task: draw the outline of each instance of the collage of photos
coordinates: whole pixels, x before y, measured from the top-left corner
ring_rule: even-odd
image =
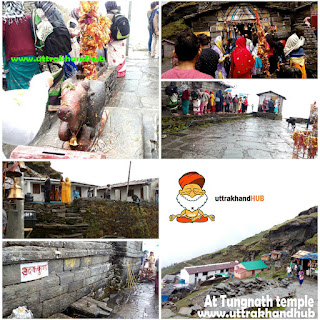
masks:
[[[3,319],[178,319],[195,318],[216,319],[318,319],[318,187],[320,176],[318,149],[318,105],[319,101],[318,50],[318,1],[157,1],[119,0],[115,1],[55,0],[51,1],[1,1],[2,27],[1,135],[2,155],[2,213],[1,314]]]

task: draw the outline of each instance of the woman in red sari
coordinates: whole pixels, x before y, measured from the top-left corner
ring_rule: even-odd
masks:
[[[235,49],[232,54],[231,59],[231,70],[230,72],[231,78],[251,78],[251,69],[254,65],[255,64],[255,60],[247,49],[246,46],[246,40],[245,38],[241,36],[236,41],[235,45]]]

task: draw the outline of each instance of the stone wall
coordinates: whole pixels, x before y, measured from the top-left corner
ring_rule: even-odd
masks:
[[[142,242],[120,242],[100,241],[96,242],[84,241],[80,242],[54,241],[34,241],[26,242],[10,241],[3,243],[3,317],[7,317],[15,307],[26,305],[33,313],[35,318],[46,317],[56,313],[63,312],[70,304],[91,293],[99,290],[103,292],[112,292],[111,288],[118,289],[120,285],[126,284],[126,262],[130,261],[135,273],[139,270],[140,262],[140,257],[142,253]],[[20,263],[48,261],[49,276],[40,279],[21,283],[20,274]],[[121,281],[116,281],[117,277],[121,277]],[[61,253],[57,256],[56,251]]]
[[[225,15],[228,11],[229,8],[235,6],[234,4],[226,3],[219,5],[216,3],[210,3],[204,2],[199,9],[198,15],[185,16],[185,19],[191,24],[193,32],[210,31],[212,39],[218,36],[222,36],[225,24]],[[285,39],[290,35],[293,12],[290,12],[276,6],[276,5],[268,7],[263,3],[254,2],[250,5],[251,9],[257,8],[263,28],[272,25],[277,27],[277,32],[276,36],[281,39]],[[243,20],[249,19],[249,20],[253,21],[252,17],[243,17]],[[242,4],[247,6],[250,3],[240,3],[237,3],[238,6]]]
[[[119,201],[107,201],[102,199],[92,198],[81,198],[73,200],[72,204],[53,203],[49,204],[41,203],[25,203],[25,210],[34,210],[37,214],[37,221],[35,227],[30,235],[31,238],[99,238],[103,237],[124,238],[158,238],[158,207],[156,204],[143,201],[138,204]],[[3,207],[9,216],[9,204],[7,200],[3,200]]]

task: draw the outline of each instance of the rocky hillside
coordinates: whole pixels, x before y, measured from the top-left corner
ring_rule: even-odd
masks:
[[[31,176],[44,177],[48,176],[53,179],[61,179],[62,175],[62,173],[55,170],[51,167],[51,165],[50,161],[45,161],[47,162],[25,162],[27,169],[25,176]]]
[[[234,260],[243,261],[248,261],[260,259],[262,255],[268,253],[273,250],[287,251],[290,255],[301,249],[314,252],[317,252],[317,227],[318,209],[316,206],[302,212],[296,217],[281,224],[275,226],[268,230],[262,232],[246,239],[235,245],[229,246],[216,252],[200,256],[190,260],[182,262],[166,268],[162,269],[162,277],[168,274],[178,273],[181,269],[187,266],[208,264]]]

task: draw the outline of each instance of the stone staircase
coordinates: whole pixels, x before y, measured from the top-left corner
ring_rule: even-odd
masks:
[[[34,238],[85,238],[89,225],[85,223],[78,209],[74,206],[61,203],[49,204],[25,203],[25,210],[34,210],[37,214],[37,222],[32,232],[31,237]]]

